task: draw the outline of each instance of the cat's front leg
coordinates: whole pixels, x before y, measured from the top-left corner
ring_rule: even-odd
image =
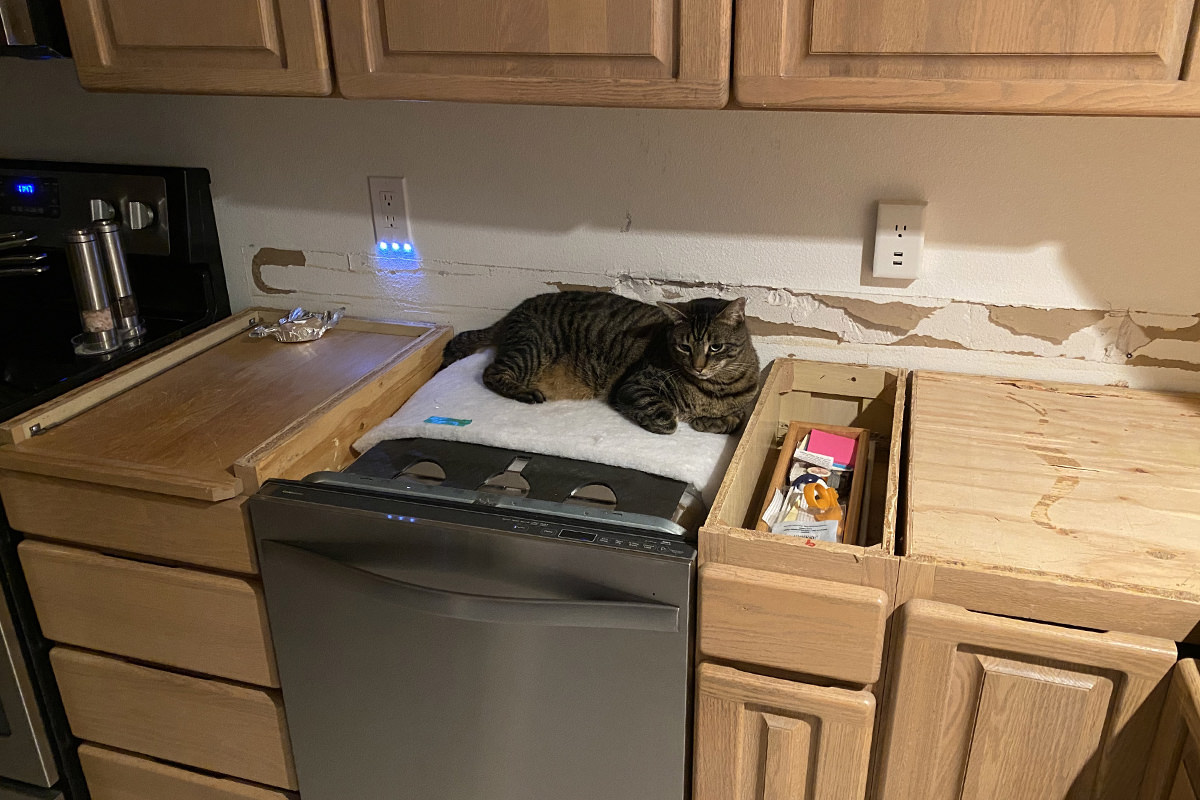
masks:
[[[693,429],[702,432],[721,434],[727,434],[732,433],[738,429],[742,423],[742,419],[738,414],[714,417],[695,417],[690,420],[690,424]]]
[[[626,418],[648,431],[659,434],[673,434],[677,427],[677,413],[667,394],[665,381],[659,380],[646,380],[654,376],[639,374],[619,387],[612,395],[612,406]]]

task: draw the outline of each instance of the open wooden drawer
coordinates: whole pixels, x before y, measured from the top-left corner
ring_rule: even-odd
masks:
[[[897,521],[907,370],[778,359],[773,364],[700,537],[698,649],[701,658],[713,658],[858,684],[872,684],[879,676],[892,593],[897,573]],[[790,420],[869,429],[876,440],[874,462],[866,492],[866,535],[853,543],[832,543],[754,530]]]

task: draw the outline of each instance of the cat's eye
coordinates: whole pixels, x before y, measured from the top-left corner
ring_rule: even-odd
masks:
[[[712,353],[719,353],[725,348],[726,344],[711,344],[708,349]]]
[[[682,352],[687,353],[691,353],[691,346],[685,343],[676,343],[676,348]]]

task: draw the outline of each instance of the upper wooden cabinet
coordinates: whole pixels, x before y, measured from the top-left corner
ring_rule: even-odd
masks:
[[[339,88],[346,97],[389,98],[615,106],[722,107],[728,99],[732,0],[430,0],[327,0]]]
[[[1189,64],[1184,62],[1195,0],[801,0],[738,0],[734,95],[740,105],[769,107],[1075,113],[1200,113],[1200,85],[1189,81]]]
[[[87,89],[221,94],[288,95],[328,95],[332,88],[321,0],[66,0],[61,0],[81,84]]]

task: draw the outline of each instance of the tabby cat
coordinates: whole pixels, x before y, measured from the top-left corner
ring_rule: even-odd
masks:
[[[604,397],[619,413],[650,432],[665,434],[674,433],[678,422],[686,422],[699,432],[728,433],[735,431],[748,415],[758,390],[759,364],[745,324],[745,299],[700,298],[686,303],[652,305],[612,294],[572,291],[534,296],[522,302],[490,328],[460,333],[445,346],[442,367],[490,345],[496,347],[496,356],[483,373],[483,383],[498,394],[527,403],[539,403],[552,399]]]

